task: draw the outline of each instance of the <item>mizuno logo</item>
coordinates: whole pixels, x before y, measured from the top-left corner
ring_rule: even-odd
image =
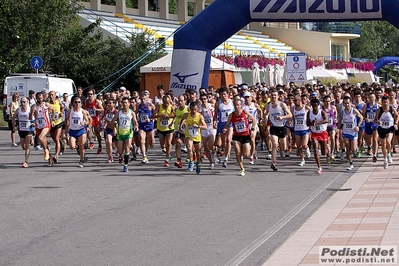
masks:
[[[337,14],[349,12],[352,13],[373,13],[380,12],[381,8],[381,0],[261,0],[257,6],[253,10],[254,13],[261,13],[266,11],[266,13],[327,13],[335,13]]]
[[[192,76],[198,75],[198,72],[194,74],[184,75],[184,76],[179,74],[181,73],[179,72],[173,75],[173,76],[177,78],[180,82],[181,83],[185,83],[185,79]]]

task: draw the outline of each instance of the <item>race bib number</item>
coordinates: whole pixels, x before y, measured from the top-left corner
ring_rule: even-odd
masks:
[[[194,138],[198,136],[198,128],[194,127],[190,127],[189,126],[188,131],[190,138]]]
[[[130,121],[132,121],[128,118],[122,117],[124,118],[121,118],[119,127],[120,126],[122,128],[129,128],[130,126]]]
[[[344,125],[346,129],[352,129],[353,127],[353,123],[345,123],[345,125]]]
[[[72,124],[76,125],[80,125],[80,117],[72,117]]]
[[[111,122],[114,116],[114,114],[110,113],[112,114],[107,114],[106,117],[106,121],[110,122],[110,120]]]
[[[328,116],[328,125],[332,125],[333,123],[333,118],[330,116]]]
[[[163,118],[160,122],[161,127],[166,128],[169,126],[169,118]]]
[[[212,123],[212,117],[210,116],[205,116],[204,119],[205,123],[209,125],[213,124]]]
[[[231,110],[222,110],[221,112],[222,116],[221,118],[221,122],[226,122],[228,121],[229,111]]]
[[[368,112],[366,115],[366,117],[370,120],[374,120],[375,116],[375,113]]]
[[[147,113],[143,113],[141,114],[140,115],[140,122],[142,123],[146,123],[148,118],[149,118],[148,114]]]
[[[383,127],[387,128],[391,125],[389,125],[389,121],[381,121],[382,128]]]
[[[45,118],[43,117],[39,117],[41,118],[36,118],[36,124],[39,126],[44,126],[45,124]]]
[[[321,130],[321,126],[319,125],[315,125],[315,130],[318,132],[322,131]]]
[[[235,124],[235,128],[237,133],[241,133],[245,132],[247,128],[246,127],[245,122],[236,122]]]
[[[300,126],[304,125],[304,121],[302,120],[296,120],[296,125]]]
[[[19,130],[22,131],[28,131],[30,126],[30,122],[28,121],[19,121]]]
[[[59,113],[57,112],[56,111],[53,119],[53,115],[51,111],[49,114],[50,120],[54,120],[52,119],[57,120],[58,120],[59,116]]]
[[[95,117],[96,114],[95,113],[94,109],[90,108],[87,110],[89,114],[91,117]]]

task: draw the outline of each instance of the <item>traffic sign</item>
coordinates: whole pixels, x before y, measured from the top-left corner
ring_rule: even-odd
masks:
[[[307,80],[306,77],[306,53],[287,53],[286,55],[287,61],[287,65],[286,63],[287,68],[286,72],[287,80],[291,82],[304,82]]]
[[[43,59],[39,56],[33,56],[30,61],[30,63],[31,67],[37,70],[41,68],[43,65]]]

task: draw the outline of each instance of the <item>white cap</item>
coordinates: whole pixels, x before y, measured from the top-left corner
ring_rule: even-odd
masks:
[[[357,88],[360,88],[361,86],[360,82],[359,84],[358,82],[356,85]]]
[[[126,91],[126,88],[122,86],[123,87],[120,87],[121,92],[122,91]]]
[[[244,93],[243,96],[245,97],[252,96],[252,94],[248,91]]]

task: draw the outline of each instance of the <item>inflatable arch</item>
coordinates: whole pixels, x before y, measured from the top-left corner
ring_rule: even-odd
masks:
[[[374,63],[374,72],[378,71],[381,68],[386,65],[399,65],[399,57],[382,57]]]
[[[216,0],[196,16],[180,28],[174,35],[174,42],[170,83],[169,87],[179,94],[187,88],[193,88],[197,90],[201,87],[207,87],[210,68],[211,51],[251,22],[276,22],[343,21],[366,20],[386,20],[399,29],[399,20],[397,16],[399,9],[399,0]]]

